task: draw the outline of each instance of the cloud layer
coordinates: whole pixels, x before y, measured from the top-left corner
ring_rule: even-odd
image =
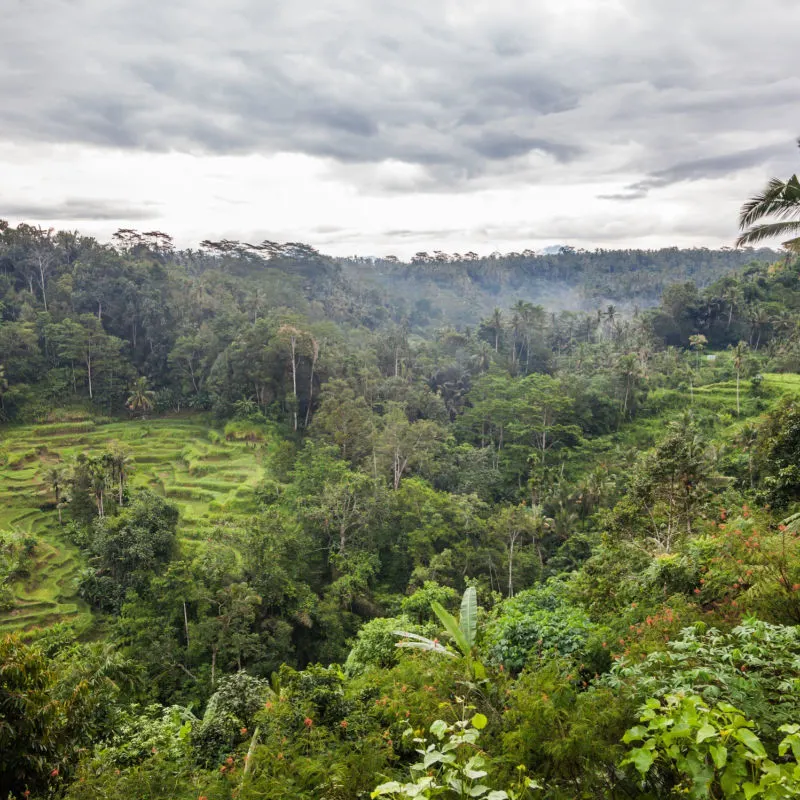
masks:
[[[265,0],[41,0],[5,0],[0,31],[0,142],[26,150],[31,170],[28,186],[0,187],[0,216],[22,216],[38,207],[48,219],[145,219],[154,206],[116,202],[97,206],[102,198],[77,196],[70,185],[43,203],[32,196],[37,186],[52,191],[46,175],[53,145],[77,148],[83,153],[110,151],[126,156],[191,154],[203,159],[211,171],[224,159],[299,154],[319,163],[319,180],[372,197],[478,194],[529,186],[570,186],[580,195],[598,197],[611,216],[621,200],[641,200],[676,185],[728,180],[747,171],[752,176],[787,173],[794,169],[800,75],[795,56],[800,7],[794,0],[762,0],[757,13],[749,0],[671,0],[565,0],[524,4],[507,0],[310,0],[304,4]],[[97,190],[104,197],[121,197],[110,180]],[[329,224],[321,214],[307,224]],[[401,227],[386,219],[385,230]]]

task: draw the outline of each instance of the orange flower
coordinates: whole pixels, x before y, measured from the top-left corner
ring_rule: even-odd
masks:
[[[348,723],[346,719],[340,722],[340,727],[344,729],[345,729],[348,727]]]
[[[313,720],[309,717],[304,718],[304,723],[306,727],[311,728],[313,725]]]
[[[248,730],[246,727],[242,727],[240,730],[240,734],[243,736],[247,735]]]
[[[50,774],[50,777],[55,777],[59,775],[59,770],[57,767],[53,769]]]

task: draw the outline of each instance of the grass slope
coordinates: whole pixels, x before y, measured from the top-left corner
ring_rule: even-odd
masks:
[[[651,392],[639,416],[621,427],[618,431],[591,439],[565,456],[564,474],[568,481],[578,481],[595,467],[602,466],[614,474],[628,470],[639,453],[652,447],[663,437],[668,423],[681,420],[688,411],[698,423],[708,443],[716,447],[730,445],[739,442],[744,424],[755,425],[787,395],[800,396],[800,374],[764,373],[759,393],[753,394],[750,380],[741,379],[739,390],[740,412],[737,416],[736,380],[706,384],[692,389],[657,389]]]
[[[79,552],[61,532],[52,494],[43,478],[49,465],[71,462],[80,452],[100,453],[115,439],[129,449],[134,460],[134,471],[129,479],[131,487],[146,487],[174,501],[181,511],[179,534],[186,544],[199,546],[216,531],[219,524],[255,511],[254,488],[262,479],[264,462],[269,455],[270,443],[250,442],[233,438],[229,441],[198,418],[98,423],[88,418],[67,422],[0,429],[0,446],[5,454],[5,465],[0,466],[0,530],[20,530],[34,534],[38,539],[32,575],[15,587],[18,602],[12,610],[0,612],[0,631],[41,626],[68,619],[88,623],[88,607],[77,597],[75,587],[81,564]]]

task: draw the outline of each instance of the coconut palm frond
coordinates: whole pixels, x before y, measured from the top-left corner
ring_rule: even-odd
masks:
[[[753,227],[740,235],[736,241],[736,247],[739,247],[757,243],[767,239],[800,233],[800,220],[797,221],[769,223]],[[800,198],[794,210],[795,215],[800,216]],[[785,244],[789,246],[793,244],[794,238]]]
[[[743,229],[749,227],[759,220],[786,206],[786,191],[789,183],[776,178],[772,178],[762,193],[752,196],[743,206],[739,214],[739,227]]]

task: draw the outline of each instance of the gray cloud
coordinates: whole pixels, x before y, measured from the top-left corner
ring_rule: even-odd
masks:
[[[376,193],[484,188],[514,181],[561,183],[575,178],[606,182],[621,174],[645,176],[608,198],[632,200],[672,183],[725,175],[757,165],[784,166],[790,162],[800,83],[794,57],[800,5],[788,0],[762,0],[757,16],[747,0],[591,3],[580,0],[525,5],[507,0],[461,4],[443,0],[318,0],[304,4],[265,0],[36,0],[5,0],[0,38],[0,137],[13,141],[74,142],[131,150],[228,154],[298,152],[330,159],[332,172]],[[418,166],[419,172],[407,180],[377,172],[375,166],[389,160]]]
[[[730,175],[744,169],[764,164],[772,160],[779,159],[787,153],[788,147],[784,144],[756,148],[683,162],[655,172],[643,179],[630,184],[624,191],[616,194],[600,195],[605,198],[624,201],[642,199],[653,189],[687,181],[694,181]]]
[[[157,204],[132,205],[113,200],[104,200],[73,198],[54,203],[40,202],[21,202],[5,201],[0,198],[0,218],[37,219],[75,221],[114,221],[118,220],[143,221],[159,218],[159,210]]]

